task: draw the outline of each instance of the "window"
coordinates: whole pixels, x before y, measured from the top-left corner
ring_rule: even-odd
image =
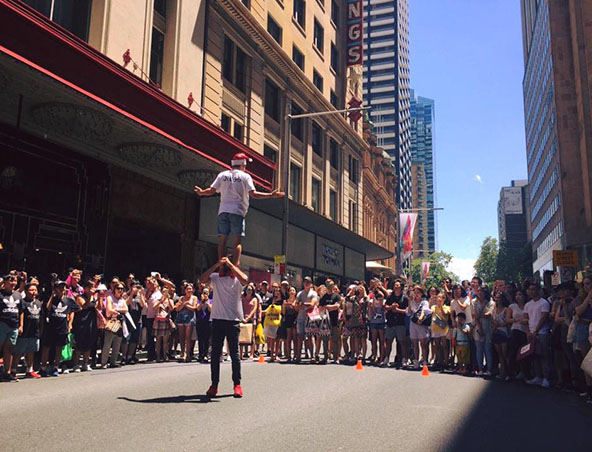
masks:
[[[338,169],[338,155],[339,151],[338,144],[334,139],[330,139],[330,164],[332,168]]]
[[[336,0],[331,0],[331,19],[336,26],[340,26],[339,25],[340,10]]]
[[[241,141],[243,141],[243,134],[244,129],[243,125],[235,121],[234,124],[234,131],[233,136],[237,139]]]
[[[241,1],[246,7],[250,9],[250,0],[241,0]]]
[[[296,21],[302,28],[303,29],[305,29],[305,4],[306,6],[305,0],[294,0],[293,7],[293,16]]]
[[[353,157],[353,156],[349,155],[349,180],[355,184],[359,183],[358,182],[358,160]]]
[[[278,151],[267,145],[264,145],[264,156],[275,163],[277,163]]]
[[[222,70],[223,77],[237,88],[244,93],[246,88],[246,75],[247,56],[231,39],[225,36],[224,43],[224,48]]]
[[[314,211],[318,213],[320,212],[321,204],[321,185],[320,181],[314,178],[312,180],[311,195],[312,207]]]
[[[268,15],[267,26],[267,30],[269,33],[274,39],[277,42],[281,45],[282,43],[282,29],[277,22],[273,19],[271,15]]]
[[[47,17],[85,41],[88,41],[88,34],[90,23],[91,0],[24,0],[24,2]]]
[[[357,232],[357,204],[353,201],[349,200],[349,208],[350,212],[349,219],[349,229],[354,232]]]
[[[312,138],[311,143],[312,149],[317,155],[321,156],[323,155],[322,136],[322,132],[321,128],[317,123],[313,122],[312,127]]]
[[[315,18],[314,25],[314,34],[313,41],[314,45],[321,54],[323,54],[324,42],[324,30],[320,23]]]
[[[332,41],[331,44],[331,56],[330,54],[331,59],[330,64],[331,64],[331,68],[337,73],[339,72],[339,55],[338,50],[336,46]]]
[[[160,87],[162,86],[162,77],[164,57],[164,34],[153,26],[152,32],[151,51],[149,75],[150,80],[155,84]]]
[[[230,134],[231,129],[230,118],[229,116],[224,113],[222,113],[221,116],[221,126],[224,131]]]
[[[313,83],[322,93],[323,89],[323,78],[315,69],[313,72]]]
[[[292,136],[296,138],[301,141],[303,141],[303,125],[304,117],[299,119],[293,119],[291,124]],[[303,111],[297,104],[292,104],[292,115],[299,115],[303,113]]]
[[[339,108],[338,105],[338,100],[337,95],[334,90],[331,90],[330,93],[330,102],[335,108]]]
[[[305,70],[304,60],[304,56],[302,52],[295,46],[293,46],[293,53],[292,58],[296,65],[303,71]]]
[[[293,201],[300,203],[301,181],[301,168],[294,164],[290,164],[290,192],[289,194]]]
[[[280,92],[278,87],[266,78],[265,91],[265,113],[278,122],[280,121]]]
[[[337,221],[337,195],[336,191],[331,189],[329,195],[329,207],[330,211],[329,213],[330,217],[333,221]]]
[[[166,17],[166,0],[154,0],[154,10],[158,13],[162,15],[164,17]]]

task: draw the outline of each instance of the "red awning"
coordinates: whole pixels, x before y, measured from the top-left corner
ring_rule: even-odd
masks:
[[[237,152],[243,152],[254,159],[248,169],[256,184],[271,190],[276,164],[234,138],[165,94],[160,90],[144,81],[61,27],[21,2],[10,0],[0,0],[0,51],[9,55],[107,106],[117,112],[131,118],[217,164],[228,167],[232,156]]]

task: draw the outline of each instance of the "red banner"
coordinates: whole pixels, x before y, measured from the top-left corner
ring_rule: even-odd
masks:
[[[355,66],[363,64],[363,4],[362,0],[347,0],[347,54],[346,63],[347,67]]]

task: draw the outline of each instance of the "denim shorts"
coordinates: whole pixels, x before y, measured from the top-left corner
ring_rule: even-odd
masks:
[[[218,215],[218,219],[217,228],[218,236],[245,236],[245,218],[237,214],[223,212]]]
[[[383,322],[381,323],[369,323],[369,326],[371,330],[384,330],[385,328],[385,323]]]
[[[13,354],[14,353],[18,355],[23,355],[27,353],[35,352],[39,351],[40,342],[38,338],[31,338],[19,337],[16,345],[13,350]]]
[[[16,345],[18,336],[18,328],[11,328],[6,324],[0,320],[0,343],[3,343],[7,341],[12,345]]]

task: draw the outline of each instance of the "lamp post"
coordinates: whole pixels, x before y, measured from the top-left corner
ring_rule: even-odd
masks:
[[[286,105],[286,114],[284,120],[284,128],[285,132],[284,147],[282,158],[283,174],[283,184],[284,197],[282,221],[282,255],[286,256],[286,266],[287,264],[288,243],[289,203],[290,175],[291,132],[292,120],[314,117],[346,113],[352,113],[367,110],[371,107],[361,107],[337,110],[326,111],[311,113],[306,113],[295,115],[291,115],[292,105],[291,101],[288,97]]]

